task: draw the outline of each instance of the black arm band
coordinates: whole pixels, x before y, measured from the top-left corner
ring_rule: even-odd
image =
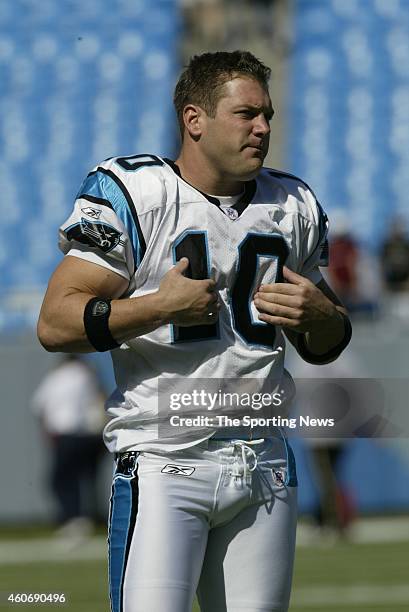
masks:
[[[85,307],[83,320],[86,334],[90,343],[97,351],[102,352],[114,349],[120,346],[113,337],[109,329],[109,318],[111,311],[111,300],[96,297],[89,300]]]
[[[352,327],[348,317],[342,313],[339,313],[342,315],[344,323],[344,336],[341,342],[325,353],[319,355],[312,353],[306,345],[305,334],[300,334],[298,338],[297,349],[300,356],[306,361],[313,364],[320,365],[332,361],[337,358],[350,342],[352,335]]]

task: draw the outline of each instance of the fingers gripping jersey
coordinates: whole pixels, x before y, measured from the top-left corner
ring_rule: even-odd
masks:
[[[102,163],[89,174],[79,191],[72,214],[60,230],[60,247],[64,253],[101,265],[126,278],[130,284],[124,297],[137,297],[156,291],[163,276],[184,255],[190,260],[188,275],[193,278],[213,278],[220,296],[221,306],[218,322],[211,326],[179,327],[171,324],[126,342],[120,349],[112,352],[117,388],[108,401],[108,410],[113,417],[105,430],[105,441],[111,451],[184,448],[210,436],[214,431],[196,430],[169,438],[158,438],[158,380],[197,379],[255,378],[269,382],[269,386],[279,385],[287,374],[284,369],[284,338],[280,329],[259,321],[251,298],[258,284],[282,281],[283,264],[318,284],[321,277],[318,267],[327,265],[327,218],[308,186],[296,177],[264,168],[256,179],[245,184],[244,194],[231,210],[222,209],[217,199],[203,194],[182,179],[173,163],[152,155],[135,155],[127,158],[112,158]]]

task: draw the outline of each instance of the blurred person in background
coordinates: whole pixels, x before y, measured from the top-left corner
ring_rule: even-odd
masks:
[[[185,27],[190,41],[187,46],[193,45],[195,53],[198,49],[215,50],[221,48],[235,48],[243,46],[255,46],[265,48],[268,52],[276,51],[281,54],[287,54],[290,46],[292,33],[287,23],[288,0],[181,0]],[[184,53],[188,57],[190,52]]]
[[[407,226],[403,218],[397,217],[392,221],[389,231],[381,248],[380,253],[380,264],[384,290],[383,303],[383,311],[401,324],[407,326],[409,322],[409,242]]]
[[[105,423],[104,408],[104,395],[98,378],[94,370],[85,360],[74,354],[67,354],[61,358],[54,369],[47,373],[34,394],[32,401],[32,410],[38,418],[50,444],[51,454],[50,487],[57,505],[57,522],[60,527],[57,534],[63,538],[80,537],[87,535],[91,530],[92,522],[97,519],[97,512],[95,508],[97,471],[100,460],[105,450],[101,437],[101,432]]]
[[[279,4],[279,0],[246,0],[247,6],[253,17],[253,26],[255,34],[263,36],[266,40],[266,42],[272,42],[275,32],[274,8]]]
[[[318,495],[312,510],[314,528],[311,532],[311,541],[331,544],[350,535],[357,512],[355,495],[344,483],[342,477],[342,468],[355,439],[355,430],[360,421],[360,417],[351,401],[356,401],[353,395],[355,387],[348,382],[357,378],[364,378],[367,373],[361,359],[350,345],[347,354],[342,355],[337,361],[325,364],[319,367],[296,358],[291,364],[291,371],[297,378],[298,396],[295,403],[295,410],[297,414],[319,419],[333,417],[336,423],[334,434],[330,438],[331,428],[319,429],[315,432],[307,430],[303,440],[309,456],[313,478],[317,487]],[[303,393],[303,385],[306,385]]]
[[[344,211],[338,210],[331,215],[331,237],[329,243],[329,262],[328,273],[331,285],[337,294],[348,309],[353,309],[359,298],[357,278],[358,278],[358,248],[351,234],[347,216]]]
[[[380,256],[384,282],[387,290],[394,293],[405,292],[409,291],[409,240],[406,225],[402,219],[397,218],[392,223],[390,227],[389,232],[382,246]]]
[[[353,234],[347,211],[342,209],[337,209],[332,212],[331,217],[329,247],[329,263],[327,274],[329,282],[352,316],[367,317],[376,313],[378,308],[379,296],[381,289],[381,280],[378,259],[369,250],[359,245]]]
[[[226,38],[227,34],[225,13],[223,0],[181,0],[185,24],[190,36],[201,41],[210,49],[222,46],[226,43]]]

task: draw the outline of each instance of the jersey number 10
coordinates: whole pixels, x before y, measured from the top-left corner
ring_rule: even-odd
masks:
[[[229,304],[233,327],[246,343],[256,345],[272,347],[275,341],[275,327],[261,322],[255,321],[252,315],[251,306],[252,296],[256,289],[255,283],[260,260],[266,258],[275,262],[276,277],[270,282],[283,282],[282,271],[284,263],[288,255],[288,247],[283,237],[278,234],[248,233],[238,247],[238,262],[236,279],[229,293]],[[187,257],[190,264],[186,273],[188,277],[197,280],[210,278],[210,258],[206,232],[191,230],[183,233],[175,243],[173,249],[175,263],[183,257]],[[173,342],[199,341],[215,339],[219,338],[219,322],[211,325],[201,325],[189,327],[183,327],[172,325],[172,334]]]

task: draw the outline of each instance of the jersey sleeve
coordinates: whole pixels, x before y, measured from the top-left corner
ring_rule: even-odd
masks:
[[[134,273],[140,258],[140,238],[125,195],[113,177],[100,168],[89,174],[83,183],[77,195],[72,213],[59,229],[59,246],[63,253],[83,259],[107,268],[129,280]]]
[[[314,200],[311,204],[311,214],[309,219],[303,219],[303,238],[301,242],[301,267],[299,273],[310,280],[316,285],[323,279],[319,268],[328,266],[328,258],[329,254],[328,241],[328,219],[326,214],[319,203],[316,201],[314,196],[310,193],[310,197]]]

